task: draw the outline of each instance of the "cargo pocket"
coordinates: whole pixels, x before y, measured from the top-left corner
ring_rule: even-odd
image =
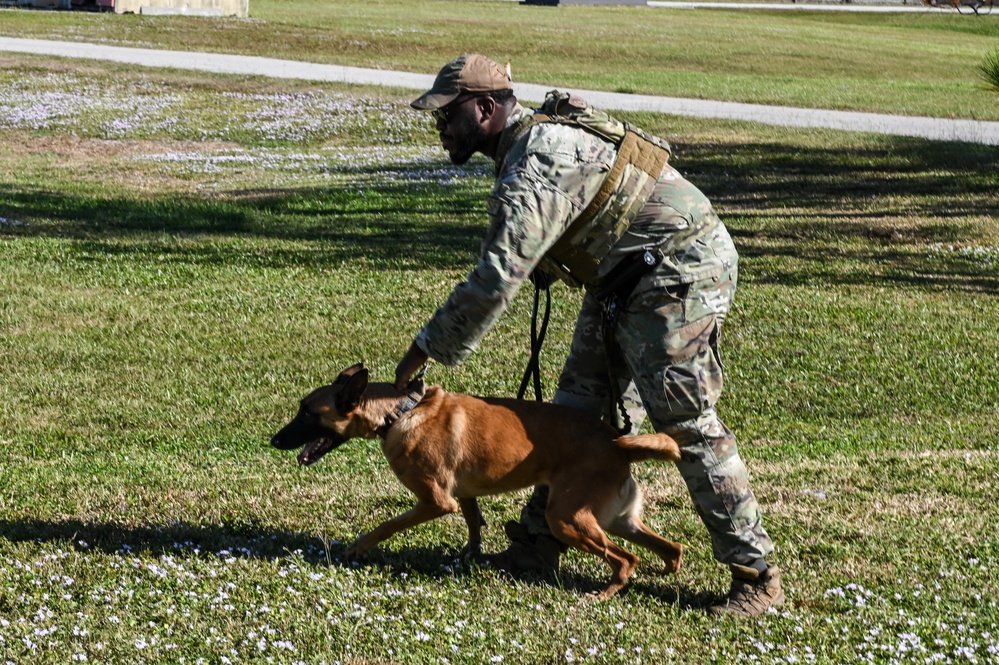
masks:
[[[708,406],[714,406],[721,396],[724,380],[724,366],[720,349],[719,339],[720,333],[720,320],[716,317],[711,327],[709,339],[709,345],[712,356],[713,362],[705,367],[705,373],[704,382]]]
[[[711,340],[716,331],[715,317],[708,317],[683,326],[669,340],[666,362],[658,371],[655,378],[656,385],[661,388],[657,397],[663,401],[655,408],[660,418],[675,422],[696,418],[715,403],[720,393],[720,383],[721,369],[718,357],[712,347]]]

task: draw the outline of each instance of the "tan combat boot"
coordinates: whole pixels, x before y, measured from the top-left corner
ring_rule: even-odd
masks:
[[[762,573],[751,567],[733,564],[731,568],[733,578],[729,594],[717,604],[709,607],[708,612],[714,615],[735,615],[752,617],[761,615],[772,607],[777,608],[784,604],[785,596],[780,583],[780,572],[778,567],[772,565]]]

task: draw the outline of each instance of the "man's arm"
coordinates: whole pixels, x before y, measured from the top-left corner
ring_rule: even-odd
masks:
[[[396,374],[395,387],[401,392],[407,391],[412,377],[428,360],[428,355],[414,341],[405,355],[396,368]]]
[[[458,365],[466,359],[509,304],[520,287],[554,243],[597,191],[614,157],[613,147],[602,140],[565,127],[553,126],[531,132],[531,144],[498,180],[488,202],[490,225],[483,243],[480,259],[465,281],[456,286],[448,298],[417,336],[414,345],[420,352],[446,365]],[[397,380],[402,381],[419,356],[412,347],[397,369]]]

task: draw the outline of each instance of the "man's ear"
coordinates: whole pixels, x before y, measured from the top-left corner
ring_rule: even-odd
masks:
[[[334,401],[334,405],[337,411],[341,414],[345,414],[351,411],[357,407],[368,385],[369,373],[367,369],[359,366],[355,372],[351,374],[337,394]]]
[[[475,102],[479,112],[479,116],[483,124],[487,123],[496,113],[500,105],[491,96],[485,95],[476,99]]]

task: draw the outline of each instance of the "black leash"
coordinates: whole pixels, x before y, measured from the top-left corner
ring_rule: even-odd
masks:
[[[528,383],[533,381],[535,397],[536,401],[543,401],[539,359],[541,349],[547,330],[550,316],[551,302],[550,286],[548,278],[542,273],[532,274],[532,280],[535,286],[531,322],[531,354],[518,392],[517,399],[523,399],[527,389]],[[540,294],[543,289],[546,296],[545,306],[540,328],[538,326],[538,315],[540,308]]]
[[[623,262],[607,275],[601,288],[595,291],[594,295],[603,305],[603,335],[608,361],[616,350],[615,329],[622,310],[641,278],[650,271],[656,268],[663,259],[662,251],[647,250]],[[550,281],[545,273],[537,272],[530,275],[535,287],[531,321],[531,353],[516,399],[523,399],[529,383],[533,382],[536,401],[543,401],[539,359],[541,349],[548,327],[551,305]],[[612,403],[622,415],[623,422],[618,425],[630,430],[630,423],[622,405],[615,378],[610,376]],[[543,289],[547,300],[539,329],[538,316],[540,309],[540,294]]]
[[[594,297],[603,305],[602,322],[602,336],[608,368],[609,403],[611,410],[611,424],[622,434],[627,434],[632,428],[633,424],[623,402],[619,384],[612,368],[621,352],[616,339],[616,331],[619,319],[628,301],[642,277],[656,268],[663,259],[662,253],[647,250],[640,254],[623,261],[608,274],[602,287],[594,293]]]

